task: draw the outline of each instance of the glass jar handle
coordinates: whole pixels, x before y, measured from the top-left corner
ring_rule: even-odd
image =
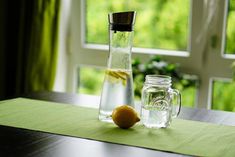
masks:
[[[172,89],[172,95],[173,93],[172,102],[172,117],[175,118],[179,115],[181,108],[181,96],[180,92],[176,89]]]

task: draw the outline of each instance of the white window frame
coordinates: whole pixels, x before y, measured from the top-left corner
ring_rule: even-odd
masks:
[[[132,58],[139,57],[143,62],[148,60],[151,55],[164,55],[164,58],[169,61],[175,63],[180,63],[182,72],[199,75],[200,81],[200,85],[198,91],[198,101],[195,107],[202,108],[212,108],[209,104],[211,99],[210,86],[210,81],[212,77],[231,78],[232,76],[232,70],[230,67],[233,61],[229,56],[223,55],[222,51],[224,47],[224,37],[223,33],[225,33],[226,19],[223,17],[226,13],[226,6],[228,5],[228,1],[214,0],[218,3],[218,10],[217,23],[213,23],[214,25],[207,30],[207,33],[201,34],[202,39],[198,41],[198,37],[205,24],[202,17],[207,15],[204,9],[206,0],[191,0],[190,30],[188,51],[191,53],[183,52],[171,53],[174,51],[169,51],[153,49],[137,48],[133,48]],[[67,80],[67,85],[66,92],[76,92],[77,88],[77,70],[78,66],[83,66],[106,67],[108,56],[108,45],[103,45],[85,44],[85,0],[72,0],[71,9],[71,20],[70,35],[71,35],[69,44]],[[207,37],[207,34],[216,36],[218,40],[215,48],[210,47],[210,37]]]

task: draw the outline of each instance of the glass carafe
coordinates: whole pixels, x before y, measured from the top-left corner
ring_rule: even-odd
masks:
[[[105,72],[105,76],[103,84],[99,109],[99,120],[108,122],[112,122],[111,115],[114,108],[121,105],[129,105],[134,107],[133,79],[132,74],[131,56],[131,52],[133,36],[133,29],[135,18],[135,11],[129,12],[109,13],[109,55],[107,68]]]

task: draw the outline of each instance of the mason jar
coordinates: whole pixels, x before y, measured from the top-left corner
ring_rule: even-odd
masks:
[[[172,80],[170,76],[162,75],[146,75],[144,85],[142,89],[141,104],[141,120],[144,126],[148,128],[165,128],[169,126],[173,118],[177,117],[180,112],[181,104],[181,96],[180,92],[176,89],[172,89]]]

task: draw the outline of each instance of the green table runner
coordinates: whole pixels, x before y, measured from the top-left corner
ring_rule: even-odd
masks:
[[[130,129],[124,130],[117,127],[113,124],[100,122],[97,118],[98,117],[98,113],[97,109],[86,108],[65,104],[42,101],[22,98],[18,98],[0,102],[0,125],[10,126],[59,134],[85,138],[90,139],[128,145],[167,151],[191,155],[202,156],[229,156],[227,157],[235,156],[235,127],[231,126],[225,126],[187,120],[175,119],[170,127],[166,129],[158,129],[154,130],[145,128],[141,125],[137,125]]]

